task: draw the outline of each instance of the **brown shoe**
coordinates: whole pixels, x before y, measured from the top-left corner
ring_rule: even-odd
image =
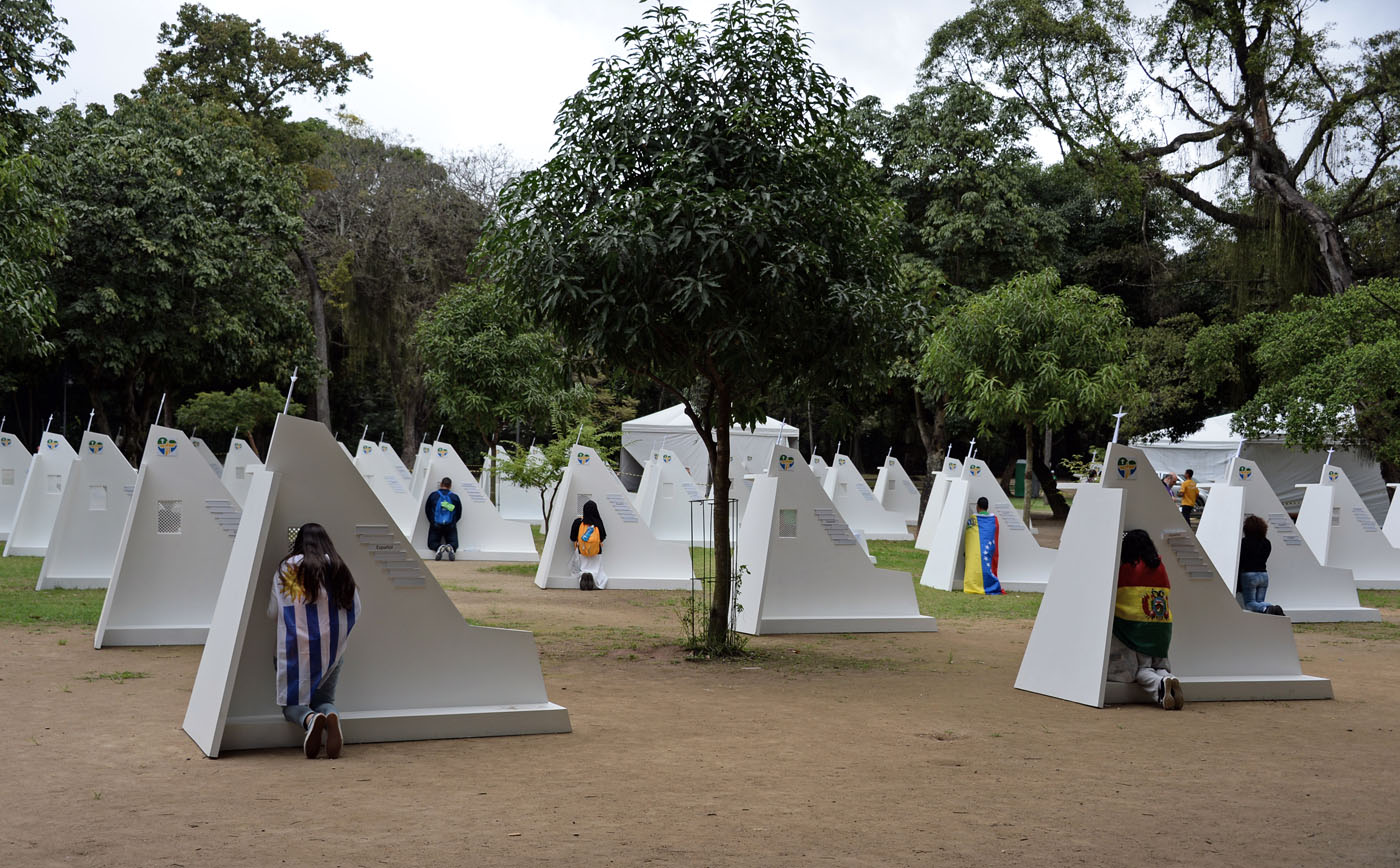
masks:
[[[326,723],[326,717],[318,713],[314,713],[306,730],[303,745],[305,757],[312,760],[317,757],[321,750],[323,737],[325,733]]]
[[[341,754],[343,743],[343,738],[338,715],[335,711],[325,715],[326,725],[326,752],[329,759],[338,759]]]

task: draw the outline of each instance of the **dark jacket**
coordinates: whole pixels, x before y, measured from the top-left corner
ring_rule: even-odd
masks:
[[[425,513],[431,523],[436,524],[435,515],[439,500],[445,497],[452,503],[455,508],[452,513],[451,525],[455,525],[461,520],[463,509],[461,500],[455,492],[438,489],[428,496],[425,506]]]

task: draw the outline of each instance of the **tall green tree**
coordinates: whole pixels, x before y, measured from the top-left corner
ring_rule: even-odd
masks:
[[[42,193],[38,183],[40,161],[31,154],[10,154],[3,131],[0,131],[0,390],[12,389],[11,374],[14,365],[27,359],[51,355],[54,346],[44,332],[55,322],[55,300],[50,285],[51,269],[61,254],[61,243],[66,223],[65,214]]]
[[[1400,136],[1400,37],[1392,30],[1362,41],[1348,59],[1312,21],[1319,7],[1310,0],[1171,0],[1156,15],[1134,16],[1124,0],[977,0],[972,10],[935,32],[922,68],[926,76],[955,76],[998,91],[1026,110],[1082,164],[1109,175],[1132,171],[1146,183],[1166,190],[1211,219],[1244,234],[1297,224],[1311,240],[1317,263],[1317,285],[1339,294],[1354,282],[1354,269],[1342,226],[1372,214],[1395,211],[1400,198],[1377,182],[1394,169]],[[1225,198],[1213,198],[1201,181],[1212,176],[1236,182]],[[1308,191],[1309,183],[1344,191],[1331,203]],[[1171,125],[1157,122],[1170,113]]]
[[[583,89],[566,101],[558,113],[554,157],[504,190],[499,218],[483,242],[495,280],[524,299],[565,342],[660,385],[682,402],[707,451],[712,469],[729,466],[729,425],[761,420],[765,404],[786,389],[820,387],[884,367],[883,352],[896,310],[898,209],[878,188],[846,123],[851,89],[813,61],[793,8],[784,2],[737,1],[717,7],[708,25],[690,20],[681,8],[657,3],[620,37],[626,53],[599,61]],[[733,566],[728,535],[729,479],[714,473],[717,575],[705,644],[714,653],[728,649]]]
[[[1034,274],[1023,274],[942,312],[934,321],[923,362],[923,377],[930,387],[948,394],[950,407],[976,421],[980,432],[988,435],[1013,426],[1024,432],[1027,467],[1033,469],[1056,516],[1064,518],[1069,508],[1056,488],[1053,472],[1036,456],[1034,433],[1045,428],[1060,429],[1078,421],[1097,427],[1120,405],[1134,410],[1143,399],[1135,385],[1135,374],[1141,363],[1129,339],[1131,325],[1118,298],[1099,294],[1085,286],[1062,287],[1057,273],[1050,269]]]
[[[285,261],[301,230],[299,185],[292,171],[269,157],[250,130],[219,106],[196,106],[176,94],[142,99],[118,97],[115,112],[93,104],[85,112],[70,104],[49,117],[33,149],[45,168],[43,187],[69,214],[65,262],[51,275],[59,303],[58,349],[90,387],[100,427],[125,430],[138,444],[163,391],[178,394],[222,385],[229,380],[280,376],[308,358],[306,320],[284,295],[296,280]]]
[[[280,162],[304,168],[303,182],[308,192],[325,188],[331,181],[309,165],[325,146],[319,123],[291,123],[287,97],[307,93],[318,99],[345,95],[354,76],[372,76],[368,53],[351,54],[323,32],[304,36],[285,31],[280,38],[269,34],[257,19],[251,21],[231,13],[216,14],[202,4],[186,3],[180,7],[175,22],[161,25],[157,41],[164,46],[147,72],[141,94],[169,91],[179,92],[197,104],[222,106],[233,110],[278,152]],[[292,250],[305,275],[308,311],[314,335],[317,364],[314,369],[316,419],[331,426],[329,389],[330,357],[325,292],[315,259],[303,244]]]
[[[54,13],[50,0],[4,0],[0,5],[0,138],[21,139],[28,130],[33,115],[19,106],[21,102],[39,94],[41,79],[56,84],[67,67],[67,56],[75,47],[60,28],[68,22]]]

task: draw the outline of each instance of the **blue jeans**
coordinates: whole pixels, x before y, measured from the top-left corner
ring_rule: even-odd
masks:
[[[1241,572],[1238,577],[1236,597],[1241,608],[1253,612],[1264,613],[1267,607],[1265,600],[1269,582],[1268,572]]]
[[[333,703],[339,672],[339,662],[331,670],[324,675],[320,683],[310,696],[310,706],[298,705],[283,706],[284,716],[289,722],[293,722],[305,729],[307,716],[313,712],[324,714],[338,713]]]

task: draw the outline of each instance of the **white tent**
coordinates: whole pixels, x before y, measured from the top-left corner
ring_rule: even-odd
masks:
[[[285,554],[289,534],[310,520],[324,525],[356,580],[363,608],[345,648],[336,699],[347,743],[561,732],[571,731],[567,710],[549,701],[531,633],[469,625],[416,555],[383,507],[360,482],[353,464],[343,458],[325,427],[313,421],[279,416],[268,451],[267,471],[255,473],[245,516],[229,559],[182,727],[206,755],[217,758],[223,750],[299,746],[303,732],[285,720],[275,700],[275,623],[265,615],[274,570]]]
[[[620,477],[629,490],[636,490],[646,458],[654,450],[665,449],[674,453],[696,482],[703,488],[709,481],[709,463],[707,451],[681,403],[659,411],[621,424],[623,449],[620,458]],[[731,455],[738,456],[745,466],[745,472],[761,472],[771,444],[782,437],[789,446],[799,435],[799,429],[769,417],[753,428],[730,427]]]
[[[868,485],[847,457],[837,452],[821,486],[851,529],[870,540],[909,540],[913,539],[902,516],[884,509],[874,497]]]
[[[45,433],[33,458],[20,495],[14,521],[4,553],[5,556],[44,556],[47,550],[72,463],[77,455],[65,438],[58,434]]]
[[[240,517],[240,508],[180,430],[152,425],[138,472],[133,502],[127,514],[113,572],[95,634],[94,647],[133,645],[203,644]]]
[[[646,465],[640,485],[633,500],[637,511],[656,539],[690,544],[692,540],[692,502],[704,499],[703,489],[688,474],[675,454],[666,448],[653,453]],[[708,541],[703,527],[695,527],[696,545],[706,545]],[[697,509],[694,518],[697,523],[703,525],[701,514]]]
[[[1330,680],[1303,675],[1289,618],[1242,611],[1161,484],[1143,451],[1113,443],[1105,461],[1110,470],[1101,482],[1079,487],[1061,538],[1061,552],[1074,552],[1074,557],[1058,557],[1029,638],[1015,684],[1020,689],[1101,708],[1106,704],[1150,700],[1138,685],[1106,681],[1123,531],[1142,528],[1152,536],[1171,583],[1170,601],[1173,623],[1170,657],[1173,674],[1182,681],[1186,701],[1324,699],[1333,696]]]
[[[210,466],[216,477],[222,477],[223,466],[206,443],[202,438],[191,436],[190,441],[195,449]]]
[[[1350,481],[1347,472],[1339,466],[1327,465],[1322,468],[1319,483],[1305,485],[1306,492],[1296,525],[1321,564],[1352,570],[1356,587],[1366,589],[1400,589],[1400,552],[1386,538],[1381,528]]]
[[[107,435],[86,431],[81,441],[79,456],[72,464],[55,523],[53,535],[36,583],[36,590],[55,588],[106,588],[111,580],[127,514],[133,501],[137,473]]]
[[[1232,594],[1237,588],[1243,524],[1246,515],[1255,515],[1268,521],[1271,550],[1267,565],[1269,580],[1266,602],[1281,606],[1293,622],[1381,621],[1379,610],[1360,606],[1351,570],[1322,566],[1282,506],[1267,479],[1251,458],[1234,458],[1225,481],[1214,485],[1197,529],[1197,537]]]
[[[592,499],[597,505],[607,534],[602,555],[608,588],[677,589],[689,590],[692,586],[692,568],[689,547],[684,543],[658,541],[640,519],[616,475],[591,448],[579,445],[572,448],[549,523],[535,582],[541,588],[577,588],[568,569],[573,547],[568,537],[573,518],[580,516],[584,502]]]
[[[34,456],[28,452],[16,436],[0,431],[0,541],[7,541],[11,532],[20,498]]]
[[[412,521],[411,517],[418,507],[414,501],[410,490],[411,480],[405,481],[399,471],[392,448],[387,445],[360,439],[355,456],[354,464],[364,480],[400,527],[409,526]]]
[[[432,445],[430,456],[417,459],[424,465],[429,487],[434,491],[443,477],[452,479],[452,490],[457,493],[463,504],[463,515],[458,525],[459,544],[456,553],[457,559],[502,561],[537,562],[538,558],[531,529],[528,525],[507,520],[497,512],[453,447],[449,443],[437,442]],[[419,498],[410,538],[419,554],[425,556],[434,554],[427,546],[429,522],[425,509],[428,491]]]
[[[944,590],[959,590],[962,585],[964,554],[964,534],[968,519],[980,497],[988,498],[990,512],[998,518],[998,577],[1003,590],[1043,592],[1058,554],[1056,550],[1042,548],[1021,519],[1019,512],[1011,503],[987,465],[976,457],[966,461],[957,484],[950,483],[941,508],[923,573],[920,580],[922,584]]]
[[[875,568],[796,449],[775,449],[768,472],[756,477],[737,547],[748,570],[738,583],[736,630],[750,634],[852,632],[905,632],[937,630],[936,619],[919,613],[915,592],[909,573]]]
[[[257,457],[248,443],[240,438],[233,437],[230,443],[221,472],[215,474],[238,504],[242,504],[250,484],[250,475],[253,470],[262,467],[262,463]]]
[[[946,501],[949,486],[952,481],[961,477],[962,464],[958,460],[946,457],[940,472],[936,474],[930,488],[930,496],[920,523],[914,548],[926,551],[931,549],[941,512]]]
[[[919,523],[920,493],[898,459],[889,454],[877,475],[874,490],[876,500],[886,510],[901,515],[907,525]]]
[[[1241,450],[1241,436],[1230,432],[1232,413],[1206,419],[1201,430],[1175,443],[1160,437],[1134,441],[1132,445],[1141,449],[1160,474],[1172,472],[1180,476],[1189,468],[1198,482],[1217,482],[1226,480],[1230,463],[1237,452],[1249,455],[1273,485],[1275,493],[1287,511],[1297,514],[1302,498],[1300,484],[1312,482],[1319,466],[1329,459],[1326,452],[1308,452],[1289,449],[1278,436],[1245,441]],[[1345,470],[1373,515],[1384,518],[1388,506],[1385,485],[1376,461],[1347,450],[1337,450],[1330,463]]]

